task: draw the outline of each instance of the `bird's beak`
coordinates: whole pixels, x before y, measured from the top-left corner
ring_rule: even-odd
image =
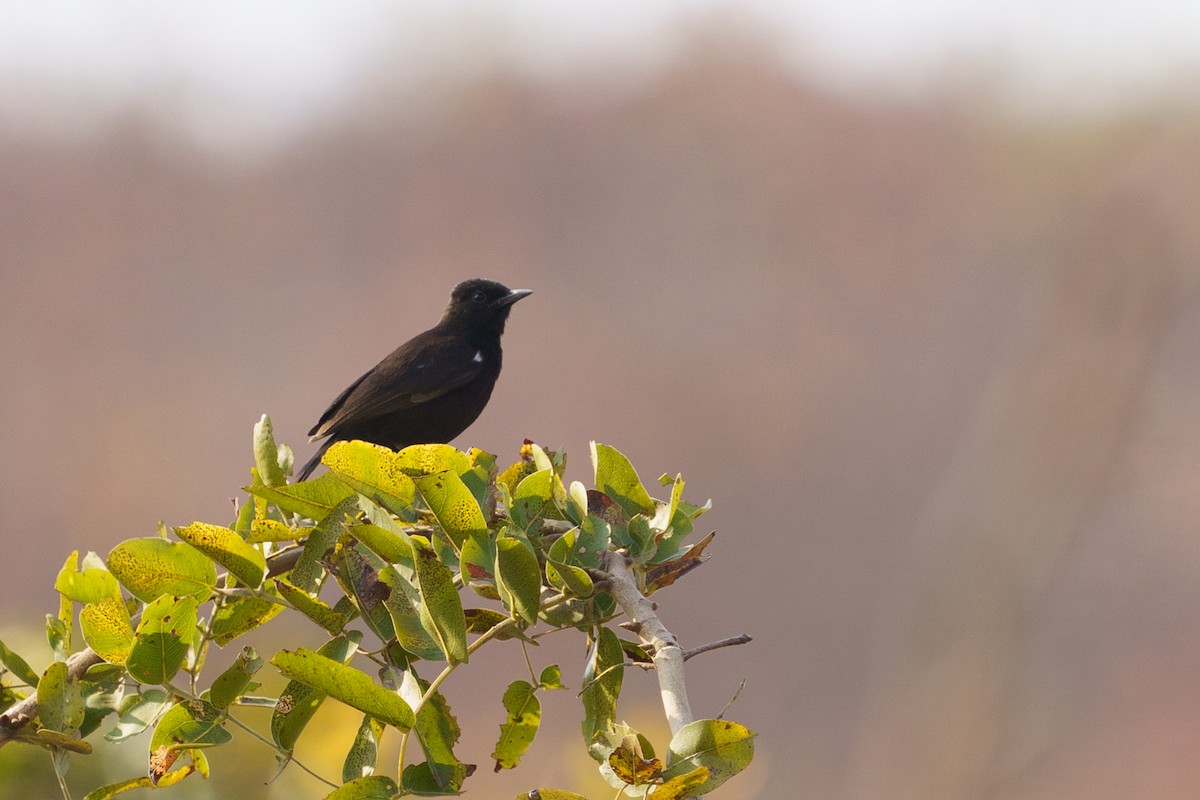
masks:
[[[508,306],[525,297],[533,293],[530,289],[516,289],[511,291],[506,295],[495,301],[496,305],[500,307]]]

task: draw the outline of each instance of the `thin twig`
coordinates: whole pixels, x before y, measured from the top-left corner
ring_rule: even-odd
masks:
[[[724,719],[726,712],[732,707],[739,697],[746,684],[746,679],[743,678],[738,688],[730,699],[723,708],[721,712],[717,715],[716,720]]]
[[[752,641],[751,636],[744,634],[719,640],[690,649],[683,654],[683,658],[685,662],[693,657],[712,650],[732,646],[746,644]]]

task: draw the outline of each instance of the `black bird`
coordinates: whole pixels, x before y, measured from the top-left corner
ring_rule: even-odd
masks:
[[[510,290],[496,281],[472,279],[455,286],[439,324],[403,344],[339,395],[309,433],[310,441],[328,437],[298,474],[298,480],[305,480],[319,464],[323,454],[336,441],[359,439],[397,449],[420,443],[446,443],[464,431],[485,408],[501,370],[502,354],[500,341],[512,304],[533,292],[525,289]]]

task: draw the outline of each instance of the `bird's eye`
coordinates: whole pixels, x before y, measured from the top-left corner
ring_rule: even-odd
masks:
[[[472,300],[477,303],[482,303],[486,302],[487,298],[486,293],[480,290],[473,293],[471,297]]]

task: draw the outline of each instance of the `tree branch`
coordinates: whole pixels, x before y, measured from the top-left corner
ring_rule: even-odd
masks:
[[[672,735],[694,720],[687,696],[684,669],[684,654],[674,636],[663,624],[657,615],[653,604],[641,593],[624,554],[609,551],[606,564],[609,577],[608,591],[631,621],[625,627],[637,634],[652,657],[657,675],[664,709]]]
[[[37,717],[38,707],[36,693],[15,704],[0,715],[0,747],[14,738]],[[90,667],[103,662],[102,658],[89,647],[70,656],[67,661],[69,680],[80,680]]]

